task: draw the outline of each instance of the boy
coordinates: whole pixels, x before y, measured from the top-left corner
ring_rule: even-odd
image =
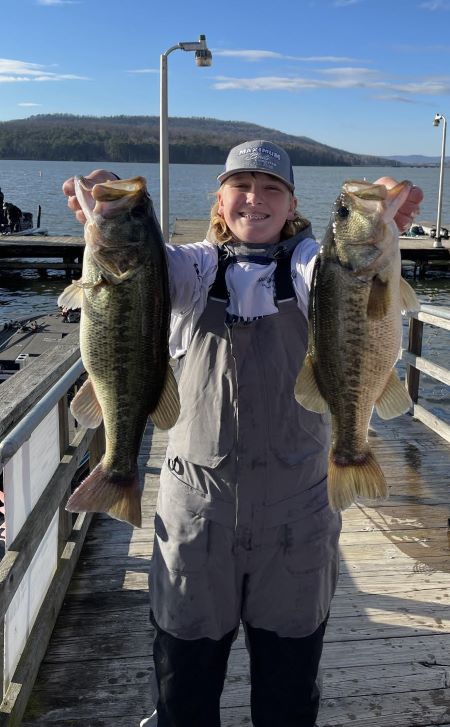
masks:
[[[307,316],[309,288],[317,247],[309,222],[297,214],[292,165],[286,151],[272,142],[252,139],[231,149],[222,174],[207,239],[187,246],[167,246],[172,304],[170,351],[177,364],[181,405],[180,419],[170,432],[158,499],[150,583],[151,617],[155,630],[154,655],[157,689],[155,714],[140,724],[162,727],[220,727],[219,706],[231,644],[242,620],[251,663],[251,708],[254,727],[315,727],[320,697],[316,682],[327,618],[338,575],[338,543],[342,519],[328,507],[326,482],[329,424],[325,416],[304,410],[294,399],[295,380],[306,352],[308,332]],[[409,222],[423,195],[415,187],[396,219],[401,228]],[[63,188],[80,222],[84,220],[73,193],[73,181],[68,179]],[[89,176],[99,182],[114,176],[100,169]],[[392,187],[392,179],[380,180]]]

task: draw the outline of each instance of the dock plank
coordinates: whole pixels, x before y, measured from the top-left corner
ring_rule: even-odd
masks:
[[[449,506],[450,451],[448,445],[409,416],[388,422],[374,421],[371,442],[386,474],[391,494],[389,500],[376,506],[356,505],[344,513],[341,543],[341,573],[330,616],[322,660],[323,696],[319,718],[319,727],[450,727],[450,569],[448,528]],[[65,727],[83,725],[131,727],[151,712],[152,630],[148,622],[147,573],[153,535],[153,520],[159,473],[165,450],[165,434],[147,428],[139,461],[144,483],[143,526],[141,531],[102,515],[95,516],[24,717],[23,726],[42,725]],[[242,632],[233,644],[222,702],[222,727],[250,726],[248,657]]]

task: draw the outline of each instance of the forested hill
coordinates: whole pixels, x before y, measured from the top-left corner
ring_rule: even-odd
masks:
[[[0,159],[9,159],[126,162],[159,162],[159,116],[131,116],[95,117],[60,114],[32,116],[26,119],[0,122]],[[379,165],[400,166],[398,162],[374,156],[355,154],[318,143],[306,137],[290,135],[250,123],[202,118],[171,117],[169,123],[170,163],[200,163],[223,164],[230,147],[246,140],[257,139],[271,140],[283,146],[289,153],[294,165],[352,166],[356,165],[375,166]]]

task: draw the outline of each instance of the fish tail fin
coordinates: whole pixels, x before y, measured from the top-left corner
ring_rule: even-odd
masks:
[[[137,468],[127,476],[122,476],[109,472],[103,465],[102,460],[73,492],[66,505],[66,509],[70,512],[104,512],[114,518],[128,522],[137,527],[141,527],[142,522],[141,509],[141,494]]]
[[[333,451],[330,452],[328,468],[328,495],[330,506],[335,512],[348,508],[357,500],[363,499],[368,500],[375,500],[387,498],[388,492],[388,487],[383,473],[372,452],[368,449],[361,461],[342,464],[336,461]]]

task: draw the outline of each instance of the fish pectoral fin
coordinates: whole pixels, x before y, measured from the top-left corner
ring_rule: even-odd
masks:
[[[82,307],[83,299],[83,288],[80,286],[79,281],[74,281],[62,292],[58,298],[57,302],[58,306],[65,308],[72,309],[78,309]]]
[[[414,290],[402,276],[400,279],[400,288],[401,304],[402,312],[411,311],[419,311],[421,306],[419,301]]]
[[[406,388],[401,382],[395,369],[393,369],[390,374],[388,381],[383,392],[375,404],[376,411],[382,419],[390,419],[405,413],[411,408],[412,402]]]
[[[380,276],[376,275],[372,280],[367,306],[367,317],[372,320],[379,320],[386,316],[390,301],[390,291],[389,280],[384,281]]]
[[[93,429],[97,428],[101,423],[103,419],[103,414],[90,378],[88,378],[79,390],[71,403],[70,408],[71,413],[82,427]]]
[[[156,427],[163,430],[167,430],[174,426],[178,418],[180,411],[180,404],[178,386],[174,375],[170,365],[168,365],[165,382],[162,392],[156,407],[150,414],[152,420]]]
[[[104,269],[103,270],[102,274],[105,282],[109,284],[115,285],[119,285],[133,277],[137,273],[136,269],[130,269],[122,273]]]
[[[121,271],[115,260],[109,255],[97,250],[92,255],[92,256],[101,272],[102,278],[104,282],[114,285],[119,285],[133,277],[138,272],[139,268],[135,261],[134,263],[129,262],[129,266],[126,270]]]
[[[328,404],[320,392],[317,383],[311,356],[308,352],[305,358],[303,365],[297,377],[294,392],[297,402],[303,406],[307,410],[319,413],[326,413],[329,409]]]

